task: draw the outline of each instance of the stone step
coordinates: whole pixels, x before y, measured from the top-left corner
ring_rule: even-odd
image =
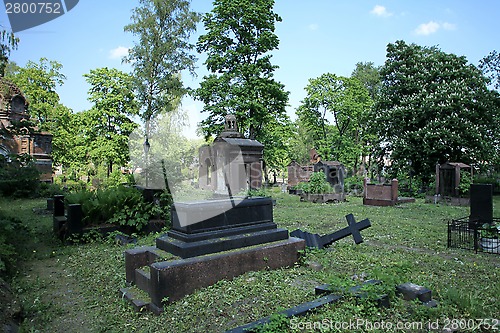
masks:
[[[149,304],[150,306],[151,301],[150,297],[146,293],[135,286],[130,286],[132,287],[121,288],[120,291],[122,299],[124,299],[130,302],[134,309],[134,310],[138,312],[149,309]]]
[[[149,295],[150,291],[150,283],[151,277],[149,269],[148,271],[140,268],[135,270],[135,283],[136,287],[145,292]]]

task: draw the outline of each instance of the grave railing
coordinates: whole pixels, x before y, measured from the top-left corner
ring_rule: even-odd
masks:
[[[479,220],[477,219],[466,217],[455,219],[448,222],[448,235],[447,244],[448,248],[457,248],[479,252],[496,254],[500,254],[500,241],[499,237],[495,238],[491,238],[483,237],[487,230]],[[492,222],[496,225],[500,225],[500,218],[493,218]]]

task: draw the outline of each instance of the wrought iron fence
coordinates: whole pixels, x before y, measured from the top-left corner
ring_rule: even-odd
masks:
[[[468,217],[458,219],[454,219],[448,222],[448,248],[459,248],[468,250],[472,250],[476,252],[482,252],[496,254],[500,254],[500,238],[498,234],[496,238],[488,237],[488,230],[476,219],[471,219]],[[498,225],[500,224],[500,218],[493,218],[493,224]]]

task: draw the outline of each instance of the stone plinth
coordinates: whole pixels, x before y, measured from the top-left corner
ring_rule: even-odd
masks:
[[[279,229],[273,221],[272,204],[272,198],[255,197],[257,198],[242,198],[222,199],[185,203],[177,203],[173,205],[171,213],[172,221],[172,230],[156,240],[156,246],[160,249],[171,253],[182,258],[186,258],[229,250],[287,239],[289,232],[285,229]]]

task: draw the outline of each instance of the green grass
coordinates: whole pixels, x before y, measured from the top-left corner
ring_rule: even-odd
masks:
[[[335,204],[317,204],[302,202],[295,196],[272,192],[278,203],[273,211],[276,224],[292,231],[297,228],[321,234],[329,233],[346,226],[345,214],[353,213],[357,221],[369,218],[373,227],[361,231],[365,242],[356,246],[350,236],[323,250],[308,250],[294,267],[270,271],[250,272],[230,281],[223,280],[212,286],[200,290],[166,307],[165,312],[159,316],[148,313],[134,313],[131,308],[120,296],[118,290],[125,285],[125,276],[123,252],[126,248],[110,242],[102,241],[81,245],[64,246],[52,236],[52,217],[33,214],[33,208],[44,207],[44,200],[0,200],[0,209],[23,220],[30,231],[32,241],[27,244],[21,258],[17,275],[13,278],[12,287],[20,295],[26,314],[22,332],[221,332],[314,299],[314,286],[322,284],[360,283],[352,279],[354,275],[380,279],[386,282],[387,291],[393,290],[395,284],[409,281],[430,288],[439,304],[438,308],[430,309],[394,298],[390,309],[378,309],[348,297],[342,301],[310,315],[296,319],[286,332],[318,331],[307,327],[308,323],[340,323],[359,318],[368,322],[430,322],[438,320],[442,326],[447,319],[469,319],[498,318],[500,311],[500,289],[499,278],[500,256],[446,248],[446,226],[449,219],[467,216],[469,208],[426,204],[421,201],[396,207],[371,207],[362,205],[361,198],[349,197],[348,202]],[[154,244],[155,235],[140,238],[138,246]],[[500,216],[500,197],[494,197],[495,216]],[[321,264],[324,268],[318,271],[312,268],[310,262]]]

